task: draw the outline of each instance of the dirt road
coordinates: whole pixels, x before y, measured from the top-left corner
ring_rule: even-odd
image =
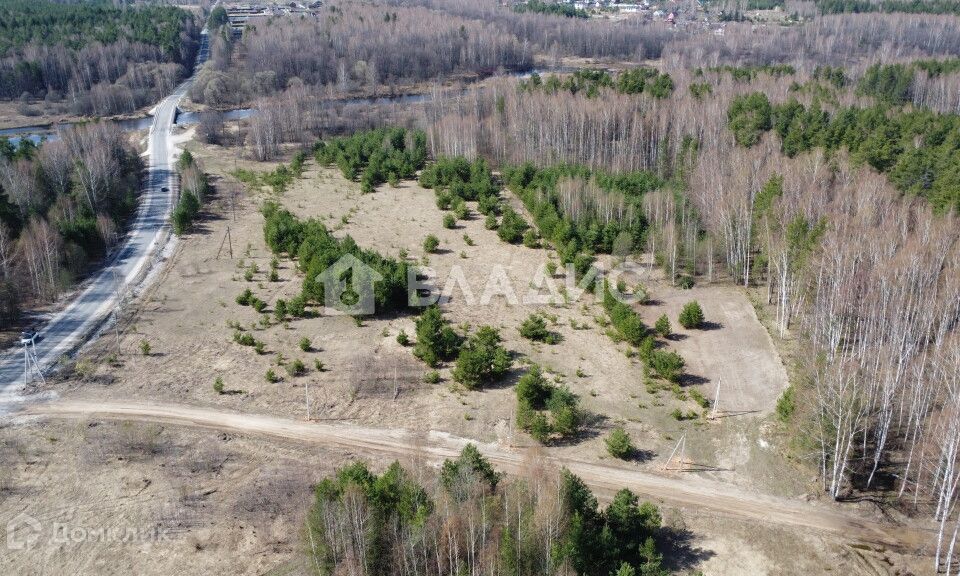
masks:
[[[730,516],[833,534],[849,541],[881,546],[907,552],[917,552],[927,547],[932,540],[932,533],[921,529],[878,522],[829,505],[820,505],[748,492],[738,487],[704,479],[688,474],[671,476],[654,474],[623,466],[610,465],[546,456],[554,464],[566,467],[585,481],[600,496],[610,496],[617,490],[626,487],[641,495],[681,507],[691,507]],[[261,415],[245,414],[174,404],[116,403],[57,401],[29,406],[22,414],[61,418],[78,418],[91,417],[143,421],[249,434],[322,445],[328,448],[383,455],[389,458],[418,458],[433,464],[455,456],[469,440],[442,433],[370,428],[340,423],[316,423]],[[521,471],[530,458],[525,451],[494,444],[479,444],[481,451],[498,469],[511,474]]]

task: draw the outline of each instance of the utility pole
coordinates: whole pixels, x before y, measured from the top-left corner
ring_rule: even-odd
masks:
[[[24,388],[31,382],[31,375],[34,370],[42,382],[45,385],[45,379],[39,364],[35,349],[36,332],[25,332],[22,333],[20,342],[24,350]]]
[[[121,349],[119,329],[120,315],[119,306],[114,309],[114,320],[116,343],[116,348],[117,354],[119,357]]]
[[[223,239],[217,252],[216,259],[219,259],[223,249],[225,242],[228,246],[231,261],[234,257],[232,247],[232,240],[231,235],[230,226],[228,225]]]
[[[714,419],[718,416],[719,410],[719,405],[720,393],[722,381],[722,375],[718,380],[714,398],[713,405],[709,418]]]
[[[684,433],[673,450],[661,470],[671,470],[675,468],[670,467],[672,461],[675,455],[679,452],[680,461],[679,462],[679,467],[676,469],[682,471],[684,467],[683,465],[685,458],[685,439],[686,433]]]
[[[231,191],[230,194],[231,210],[233,222],[237,220],[236,211],[237,200],[239,193],[239,187],[235,185],[231,185],[230,187]]]
[[[115,267],[111,269],[117,295],[117,303],[114,309],[114,321],[117,355],[119,356],[121,352],[119,326],[122,310],[125,295],[122,290],[122,286]]]

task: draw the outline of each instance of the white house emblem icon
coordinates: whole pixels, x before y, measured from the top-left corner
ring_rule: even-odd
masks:
[[[21,513],[8,522],[6,526],[7,548],[10,550],[16,550],[31,549],[39,538],[42,527],[41,523],[34,518],[24,513]]]
[[[325,270],[317,277],[317,281],[322,283],[324,288],[324,304],[328,314],[344,314],[353,316],[370,315],[375,314],[375,284],[383,279],[382,275],[356,257],[351,254],[346,254]]]

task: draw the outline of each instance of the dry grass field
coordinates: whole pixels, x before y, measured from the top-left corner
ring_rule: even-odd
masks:
[[[556,256],[549,250],[505,244],[476,217],[443,229],[433,193],[409,181],[365,195],[336,171],[312,165],[283,195],[247,190],[228,173],[239,167],[263,172],[275,166],[236,159],[225,149],[192,143],[188,146],[213,178],[218,192],[197,228],[182,239],[151,290],[126,308],[119,340],[109,331],[85,350],[74,365],[45,389],[67,399],[169,402],[306,420],[309,399],[312,419],[418,431],[435,431],[520,448],[535,444],[527,435],[513,430],[514,383],[528,363],[538,363],[577,394],[591,418],[582,438],[548,450],[560,457],[609,461],[602,439],[615,424],[625,426],[642,456],[621,466],[658,470],[680,437],[686,433],[688,459],[704,468],[700,475],[750,489],[794,498],[806,493],[809,480],[784,464],[771,412],[787,381],[786,372],[746,293],[729,285],[704,285],[686,291],[669,286],[649,267],[630,281],[645,284],[652,302],[637,309],[649,325],[666,313],[677,332],[667,345],[685,358],[689,375],[682,388],[713,397],[717,379],[723,378],[721,406],[726,418],[677,421],[669,414],[675,409],[701,411],[693,401],[665,389],[652,394],[643,385],[642,363],[604,333],[602,308],[591,294],[566,304],[536,305],[521,302],[539,268]],[[5,490],[0,521],[29,509],[50,519],[72,506],[84,521],[170,524],[177,535],[168,541],[132,546],[45,549],[36,567],[23,555],[7,554],[1,564],[19,573],[45,573],[54,567],[74,573],[97,573],[107,569],[145,573],[304,573],[300,527],[310,499],[309,485],[352,456],[264,440],[154,425],[106,421],[48,422],[26,419],[2,429]],[[319,218],[338,235],[351,235],[359,245],[396,258],[400,253],[435,270],[440,287],[452,276],[464,280],[445,294],[444,312],[456,327],[498,326],[506,347],[516,353],[514,369],[502,383],[473,393],[457,387],[445,366],[438,384],[424,383],[425,366],[395,340],[401,329],[413,337],[415,315],[365,318],[359,326],[350,317],[326,316],[267,323],[253,309],[236,304],[235,297],[247,287],[269,304],[298,294],[302,282],[292,261],[280,259],[279,281],[269,281],[271,255],[264,243],[259,205],[270,198],[302,217]],[[705,574],[796,574],[820,572],[824,564],[840,562],[851,573],[868,573],[875,561],[825,537],[719,519],[697,510],[667,510],[667,519],[694,532]],[[518,336],[518,325],[532,312],[542,312],[562,339],[557,345],[534,344]],[[696,299],[704,307],[709,329],[684,331],[675,319],[684,303]],[[495,296],[481,305],[492,270],[501,270],[521,301]],[[231,340],[237,322],[266,344],[262,355]],[[290,376],[280,364],[297,358],[307,365],[306,375]],[[425,255],[421,245],[428,233],[440,237],[440,253]],[[281,380],[269,383],[264,374],[272,368]],[[307,352],[297,345],[304,336],[312,342]],[[248,282],[244,272],[255,264],[258,270]],[[226,393],[212,389],[219,376]],[[233,258],[224,242],[228,228]],[[784,554],[784,541],[798,549]]]
[[[224,157],[220,148],[191,145],[208,170],[221,178],[210,216],[182,241],[159,282],[128,316],[116,365],[106,362],[117,344],[106,337],[80,362],[80,376],[57,386],[59,393],[109,397],[120,395],[214,405],[239,410],[253,408],[285,416],[306,417],[306,398],[310,399],[312,417],[395,427],[440,429],[466,437],[523,445],[532,441],[510,427],[515,403],[511,384],[531,361],[541,365],[580,396],[583,408],[595,416],[583,439],[557,449],[581,456],[604,457],[602,438],[613,425],[624,425],[649,459],[643,466],[659,466],[682,433],[687,432],[689,452],[699,464],[723,470],[709,474],[747,485],[758,482],[769,490],[768,473],[755,477],[749,471],[754,466],[762,468],[774,442],[762,439],[761,425],[787,383],[786,373],[748,298],[738,288],[720,285],[681,290],[661,281],[656,269],[641,272],[652,303],[638,308],[648,325],[665,312],[677,333],[668,344],[685,358],[689,375],[683,386],[713,398],[718,377],[723,377],[721,408],[739,415],[708,422],[702,418],[680,423],[669,415],[675,409],[702,412],[691,399],[683,400],[667,389],[651,395],[643,385],[641,360],[626,356],[627,345],[614,343],[599,322],[604,312],[591,293],[561,305],[525,304],[532,280],[554,255],[551,250],[505,244],[476,217],[458,223],[456,229],[444,229],[433,192],[408,181],[364,196],[335,170],[313,166],[279,198],[267,192],[232,194],[243,186],[227,175],[238,161]],[[292,261],[281,259],[278,282],[267,281],[272,255],[264,244],[259,203],[274,198],[302,218],[317,217],[340,236],[349,234],[361,246],[395,257],[404,250],[410,259],[435,270],[435,285],[443,288],[445,313],[455,327],[491,324],[500,329],[507,348],[519,355],[514,370],[503,383],[479,392],[466,392],[453,383],[449,367],[441,369],[441,384],[423,383],[426,367],[395,341],[400,329],[413,336],[415,315],[365,318],[359,327],[349,317],[323,316],[264,326],[255,310],[235,304],[234,297],[247,287],[269,304],[297,295],[302,281]],[[558,345],[536,344],[519,337],[518,326],[533,311],[547,315],[551,330],[563,336]],[[705,330],[683,330],[675,320],[683,304],[696,298],[704,308],[710,327]],[[265,343],[264,355],[231,341],[235,321]],[[292,378],[277,361],[303,360],[308,374]],[[440,238],[440,253],[424,255],[421,244],[429,233]],[[777,492],[800,494],[805,489],[785,474]],[[500,270],[518,299],[495,295]],[[273,167],[240,160],[237,166],[262,171]],[[211,385],[220,376],[229,394],[216,394]],[[306,353],[297,346],[302,337],[309,338],[314,348]],[[234,259],[222,244],[229,226]],[[279,383],[266,382],[268,368],[283,378]],[[150,356],[138,353],[142,340],[150,343]],[[252,264],[259,270],[249,282],[243,277]],[[323,362],[324,372],[314,369],[315,360]]]

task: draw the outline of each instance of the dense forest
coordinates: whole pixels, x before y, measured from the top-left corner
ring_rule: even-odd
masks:
[[[174,87],[189,72],[197,50],[200,30],[191,14],[179,8],[160,6],[138,6],[130,8],[118,8],[104,1],[65,4],[48,1],[1,0],[0,5],[0,99],[21,98],[26,113],[36,113],[36,109],[26,104],[33,99],[44,99],[47,104],[61,106],[76,115],[105,115],[129,112],[154,102]]]
[[[748,23],[727,23],[722,35],[696,34],[685,28],[669,29],[637,18],[620,21],[573,18],[538,10],[536,2],[517,12],[490,0],[476,2],[419,0],[413,3],[389,2],[381,6],[332,4],[310,17],[261,20],[249,25],[237,41],[226,34],[214,34],[211,58],[190,93],[193,100],[215,106],[237,105],[306,85],[316,98],[318,87],[327,98],[356,94],[391,94],[412,89],[416,84],[454,77],[473,78],[531,69],[534,54],[547,55],[551,64],[559,64],[564,57],[621,59],[638,62],[661,57],[665,69],[780,64],[811,72],[811,63],[854,65],[873,59],[925,58],[960,55],[960,34],[951,16],[923,14],[895,15],[880,13],[823,16],[801,26],[754,26]],[[646,81],[648,89],[662,95],[673,89],[666,77],[638,78]],[[929,87],[941,93],[942,73]],[[956,89],[946,95],[956,100]]]
[[[530,8],[516,12],[490,2],[386,3],[384,7],[336,3],[314,17],[298,19],[275,19],[248,26],[240,40],[217,36],[213,41],[211,63],[205,67],[190,93],[192,100],[216,106],[234,105],[299,84],[324,89],[331,95],[392,93],[416,83],[454,76],[485,77],[500,72],[522,72],[532,69],[534,52],[550,53],[555,59],[565,56],[636,58],[656,57],[672,34],[663,29],[647,25],[597,22],[585,27],[568,17]]]
[[[960,59],[947,59],[943,60],[918,60],[887,64],[875,64],[869,67],[858,83],[858,93],[872,97],[881,102],[898,105],[907,103],[945,113],[960,114]]]
[[[838,110],[833,114],[824,111],[817,102],[807,108],[795,100],[772,106],[762,93],[755,93],[735,98],[728,113],[735,138],[739,144],[752,145],[758,142],[760,131],[774,129],[780,138],[782,154],[792,157],[817,147],[823,148],[831,155],[842,147],[854,162],[867,164],[879,172],[886,174],[899,191],[926,198],[937,212],[960,210],[960,116],[935,114],[928,111],[892,111],[883,105],[866,108],[851,107]]]
[[[136,208],[136,200],[143,162],[116,127],[106,123],[95,123],[61,131],[59,140],[45,143],[38,149],[24,139],[17,148],[0,139],[0,287],[0,321],[5,328],[18,319],[17,301],[52,301],[77,278],[84,274],[120,240],[124,224]]]
[[[576,8],[571,4],[550,2],[544,2],[537,0],[530,0],[526,2],[517,4],[513,8],[515,12],[520,13],[528,12],[563,16],[574,18],[588,18],[589,14],[585,10]]]
[[[922,14],[960,14],[960,5],[951,0],[816,0],[816,5],[819,11],[824,14],[881,12],[890,13],[898,12]]]
[[[584,26],[582,19],[547,13],[535,10],[517,11],[506,9],[494,0],[415,0],[411,2],[392,0],[388,3],[395,6],[421,5],[436,11],[454,16],[484,23],[511,36],[556,60],[563,56],[572,56],[596,58],[624,58],[640,61],[646,58],[655,59],[660,56],[664,46],[673,39],[686,36],[685,32],[673,30],[636,19],[627,21],[591,20],[589,25]]]
[[[820,17],[802,26],[756,26],[750,23],[727,23],[722,36],[712,35],[676,36],[664,47],[662,55],[669,68],[680,67],[691,69],[708,66],[735,65],[793,64],[800,70],[825,65],[854,67],[868,61],[955,56],[960,55],[960,31],[953,16],[918,14],[892,14],[872,13],[861,15],[835,15]]]
[[[663,184],[657,177],[647,172],[636,172],[612,174],[579,166],[562,164],[541,169],[529,164],[507,168],[504,172],[504,180],[509,187],[524,203],[532,215],[541,234],[557,249],[563,263],[572,263],[580,253],[613,253],[616,244],[620,241],[619,251],[624,255],[644,246],[646,238],[646,221],[642,205],[643,196]]]
[[[92,42],[111,44],[123,39],[130,42],[154,45],[171,54],[181,51],[180,40],[181,27],[188,18],[186,11],[155,6],[147,6],[133,10],[119,9],[111,3],[101,1],[70,3],[43,1],[3,0],[0,16],[0,51],[6,53],[29,44],[62,45],[71,49],[78,49]]]
[[[317,484],[307,526],[310,554],[319,572],[364,575],[445,575],[498,573],[520,576],[578,574],[593,576],[658,576],[667,574],[663,550],[671,532],[661,526],[661,515],[656,506],[641,501],[630,490],[622,489],[604,509],[581,479],[566,470],[529,469],[522,478],[507,480],[470,444],[455,459],[444,461],[436,480],[423,481],[424,474],[394,463],[378,476],[361,463],[351,464]]]
[[[327,87],[340,96],[359,91],[373,93],[453,75],[487,76],[499,71],[524,71],[532,66],[532,50],[517,38],[483,22],[448,16],[417,7],[382,7],[346,4],[342,8],[332,4],[329,11],[312,18],[272,20],[249,26],[234,48],[225,40],[215,40],[213,59],[201,72],[190,93],[192,100],[216,106],[234,104],[282,90],[295,83],[317,88]],[[243,58],[230,58],[231,49],[243,54]]]

